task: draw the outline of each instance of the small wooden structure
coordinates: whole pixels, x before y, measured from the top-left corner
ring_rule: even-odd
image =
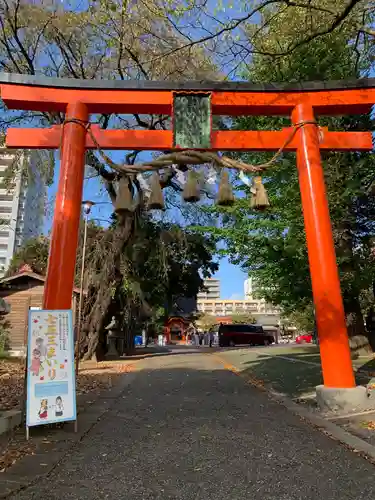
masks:
[[[177,344],[182,343],[186,343],[186,337],[188,328],[191,323],[191,320],[180,316],[172,316],[167,319],[165,327],[166,342],[169,344],[172,343]]]
[[[164,332],[167,344],[173,344],[186,343],[186,337],[188,329],[196,317],[197,311],[197,301],[196,297],[176,297],[164,326]]]
[[[26,351],[25,348],[27,341],[28,319],[28,315],[30,308],[42,308],[45,283],[46,277],[30,271],[22,271],[14,275],[0,280],[0,298],[4,299],[10,307],[10,311],[6,317],[10,324],[10,328],[8,342],[10,353],[16,355],[24,355]],[[79,294],[79,289],[74,288],[72,298],[73,320],[75,325],[75,321]]]

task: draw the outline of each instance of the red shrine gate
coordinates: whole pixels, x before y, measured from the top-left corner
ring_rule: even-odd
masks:
[[[327,200],[320,151],[372,151],[372,136],[370,132],[333,132],[323,129],[321,134],[315,121],[315,116],[369,113],[375,101],[375,79],[346,82],[299,84],[295,86],[263,85],[224,82],[200,83],[173,83],[71,80],[7,74],[1,74],[0,78],[1,98],[9,109],[65,113],[65,123],[48,129],[8,129],[6,145],[11,148],[58,149],[62,145],[59,183],[56,201],[44,303],[45,309],[69,309],[71,304],[83,186],[85,149],[100,149],[115,150],[179,150],[172,130],[163,131],[102,130],[96,125],[90,126],[90,114],[131,113],[165,115],[173,116],[174,100],[180,94],[203,94],[209,97],[209,113],[215,115],[288,115],[296,132],[284,150],[297,152],[297,162],[315,307],[319,336],[324,383],[327,388],[351,388],[355,386]],[[285,144],[293,128],[276,131],[210,131],[209,146],[201,148],[215,151],[276,151]]]

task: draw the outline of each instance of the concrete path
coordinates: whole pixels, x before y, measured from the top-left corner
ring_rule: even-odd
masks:
[[[151,358],[140,362],[142,369],[105,417],[97,423],[78,445],[44,480],[10,498],[59,500],[80,499],[147,500],[151,499],[200,500],[306,500],[322,498],[326,500],[364,499],[375,498],[374,466],[305,423],[281,406],[267,398],[266,394],[245,384],[242,379],[227,370],[212,356],[202,353],[190,353]]]

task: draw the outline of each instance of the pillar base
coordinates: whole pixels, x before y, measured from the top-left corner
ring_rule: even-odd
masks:
[[[108,341],[108,350],[105,356],[108,359],[112,359],[120,357],[116,347],[116,339],[114,338],[109,337]]]
[[[370,397],[370,393],[365,386],[357,386],[353,388],[335,388],[327,387],[323,385],[316,386],[316,398],[319,408],[324,411],[347,413],[352,413],[355,411],[363,411],[375,408],[375,398]]]

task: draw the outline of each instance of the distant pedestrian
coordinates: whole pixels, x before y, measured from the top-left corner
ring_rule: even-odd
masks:
[[[209,347],[212,347],[214,342],[214,333],[215,332],[211,331],[209,333]]]
[[[199,345],[202,345],[203,343],[204,335],[201,331],[201,333],[199,333]]]
[[[278,327],[276,327],[275,334],[275,343],[278,344],[279,344],[280,334],[280,328]]]
[[[199,336],[197,332],[194,332],[194,344],[197,346],[199,346]]]
[[[209,332],[204,332],[204,345],[209,345]]]

